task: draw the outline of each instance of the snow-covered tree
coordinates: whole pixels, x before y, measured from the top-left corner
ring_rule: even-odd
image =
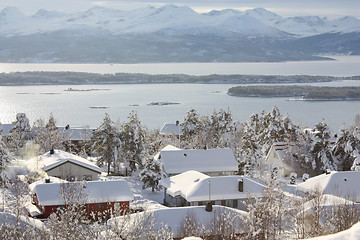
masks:
[[[5,168],[7,164],[11,162],[14,158],[9,151],[5,145],[2,139],[2,131],[1,122],[0,125],[0,174],[1,174],[4,168]],[[0,178],[1,180],[1,175]]]
[[[136,170],[136,165],[141,166],[143,165],[144,143],[146,130],[142,125],[135,111],[132,111],[128,117],[128,122],[126,122],[121,125],[120,132],[121,146],[120,153],[121,157],[124,161],[128,162],[131,170],[132,171]]]
[[[234,134],[235,127],[233,122],[232,115],[231,111],[229,109],[225,111],[221,109],[218,111],[214,110],[213,114],[210,117],[210,126],[207,127],[207,132],[209,136],[208,139],[209,139],[208,148],[227,147],[231,146],[230,145],[230,141],[232,138],[232,134]]]
[[[148,158],[144,165],[144,169],[140,172],[140,178],[143,183],[143,189],[150,188],[152,189],[152,192],[161,190],[161,185],[159,185],[159,183],[164,174],[162,170],[161,162],[158,161],[153,158]]]
[[[19,155],[20,154],[20,150],[25,144],[25,143],[33,138],[33,136],[28,118],[27,118],[25,113],[18,113],[16,116],[16,121],[14,122],[15,126],[10,130],[8,137],[8,143],[10,151],[14,153],[15,155]]]
[[[358,153],[359,153],[360,147],[360,140],[358,137],[358,132],[359,130],[357,128],[349,130],[344,127],[342,127],[340,131],[340,133],[337,139],[333,148],[333,154],[337,161],[337,164],[338,170],[343,171],[349,171],[351,168]]]
[[[205,122],[209,122],[209,120],[207,119],[201,119],[201,116],[197,113],[195,109],[190,109],[187,113],[182,124],[183,128],[181,136],[181,141],[185,148],[194,149],[205,148],[206,134],[205,136],[206,131],[204,126],[203,123]]]
[[[102,167],[106,162],[107,166],[108,175],[110,172],[110,167],[112,163],[114,163],[120,144],[120,140],[118,130],[115,128],[114,123],[110,118],[110,116],[106,113],[102,123],[99,127],[95,130],[91,139],[92,145],[92,150],[99,155],[98,158],[97,164]]]
[[[311,158],[312,169],[313,169],[315,174],[319,174],[323,172],[328,169],[333,170],[337,170],[337,166],[332,153],[331,137],[331,133],[329,127],[324,121],[320,121],[315,127],[313,131],[314,137],[310,150]]]
[[[288,116],[282,116],[277,108],[275,107],[268,113],[264,111],[260,114],[253,114],[247,122],[242,126],[241,139],[242,144],[240,150],[241,156],[239,166],[239,171],[249,174],[252,170],[257,169],[261,166],[260,162],[262,158],[264,158],[270,149],[274,142],[285,142],[295,144],[299,137],[298,135],[301,134],[300,127],[292,123],[292,122]]]
[[[40,149],[40,154],[50,151],[52,149],[63,149],[63,137],[61,133],[56,125],[56,121],[52,114],[50,114],[48,122],[45,124],[44,120],[40,119],[36,120],[32,129],[34,137],[34,142],[39,145]]]

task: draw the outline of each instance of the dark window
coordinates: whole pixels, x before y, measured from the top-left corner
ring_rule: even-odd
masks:
[[[198,203],[199,206],[202,206],[203,204],[202,200],[201,202],[200,200]]]
[[[233,206],[231,207],[235,208],[238,208],[238,200],[233,200]]]
[[[226,206],[226,200],[221,200],[221,204],[222,206]]]

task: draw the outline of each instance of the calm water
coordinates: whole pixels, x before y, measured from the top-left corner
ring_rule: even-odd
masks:
[[[311,127],[323,119],[336,131],[344,123],[348,126],[352,124],[356,115],[360,113],[360,101],[323,101],[313,102],[291,101],[287,98],[247,98],[231,97],[226,94],[227,90],[234,85],[222,84],[159,84],[153,85],[137,84],[135,85],[108,85],[56,86],[26,86],[0,87],[0,122],[7,123],[14,121],[16,113],[24,111],[32,122],[38,118],[47,119],[51,111],[58,121],[58,125],[85,126],[95,127],[99,125],[107,111],[114,121],[125,121],[129,113],[133,110],[137,111],[141,121],[150,128],[159,128],[166,122],[182,121],[188,110],[194,108],[201,114],[210,114],[215,110],[231,108],[234,118],[242,122],[247,121],[252,113],[259,113],[263,110],[269,111],[276,105],[284,115],[288,113],[293,121],[301,124],[305,127]],[[212,73],[225,74],[235,73],[240,74],[300,74],[345,76],[350,75],[360,75],[360,56],[349,56],[347,57],[339,57],[337,61],[313,62],[259,63],[241,63],[225,64],[221,63],[197,64],[137,64],[133,65],[81,64],[0,64],[0,72],[25,71],[75,71],[104,73],[123,72],[166,73],[182,73],[199,75]],[[315,85],[347,86],[360,85],[360,81],[342,81],[330,83],[323,83]],[[153,102],[167,102],[180,103],[175,105],[157,106],[147,105]],[[76,89],[105,89],[97,91],[63,91],[70,88]],[[104,108],[90,108],[92,107],[106,107]]]
[[[17,112],[25,112],[31,121],[41,117],[47,119],[51,111],[56,118],[59,125],[69,124],[73,126],[81,126],[88,125],[94,128],[100,124],[106,112],[110,114],[111,118],[115,121],[125,121],[130,111],[136,109],[142,122],[150,128],[160,128],[164,122],[182,121],[188,109],[195,108],[201,114],[212,113],[214,109],[225,109],[230,108],[234,117],[242,122],[247,120],[252,113],[259,113],[263,110],[270,111],[273,106],[277,106],[283,114],[289,113],[292,120],[296,122],[301,122],[303,126],[312,126],[323,119],[336,131],[343,123],[352,124],[356,115],[360,113],[360,101],[335,101],[313,102],[291,101],[287,98],[244,98],[227,96],[226,90],[233,85],[219,84],[175,84],[171,85],[161,84],[151,85],[139,84],[137,85],[121,85],[43,86],[11,87],[0,87],[0,122],[7,123],[13,121]],[[110,90],[83,92],[75,92],[63,91],[70,87],[77,89],[88,89],[93,88]],[[147,105],[153,102],[166,102],[181,103],[174,105],[157,106]],[[351,82],[337,82],[336,85],[352,85],[359,82],[349,81]],[[108,107],[106,109],[90,107]]]

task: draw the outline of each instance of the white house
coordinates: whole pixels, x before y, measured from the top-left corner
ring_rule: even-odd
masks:
[[[263,185],[248,177],[242,176],[221,176],[211,177],[196,171],[188,171],[181,174],[167,178],[161,180],[160,184],[165,188],[164,195],[164,204],[170,206],[195,206],[204,205],[209,201],[216,205],[226,206],[243,210],[246,210],[246,203],[250,197],[262,197],[263,195],[264,185]]]
[[[291,150],[292,152],[292,146],[287,143],[283,142],[275,142],[271,147],[265,159],[264,165],[265,169],[269,170],[270,171],[274,170],[276,168],[278,171],[279,175],[284,176],[282,177],[287,177],[293,172],[298,172],[299,170],[300,169],[296,160],[292,155]],[[302,173],[299,172],[298,174]]]
[[[97,180],[101,173],[101,169],[91,162],[83,158],[70,153],[55,149],[53,153],[50,151],[32,160],[37,167],[42,169],[50,176],[56,177],[70,181],[76,181],[87,180],[85,181]]]
[[[163,170],[170,176],[178,174],[191,170],[195,170],[211,176],[231,175],[235,174],[238,170],[238,164],[233,153],[231,149],[227,148],[215,149],[210,149],[206,150],[202,149],[185,150],[173,147],[168,146],[159,152],[155,157],[156,160],[160,160],[163,165]]]
[[[354,171],[349,171],[339,172],[334,171],[326,173],[316,176],[309,179],[305,182],[298,184],[297,189],[300,192],[306,193],[306,192],[310,193],[314,191],[319,191],[324,194],[328,194],[333,195],[344,198],[347,198],[358,203],[360,202],[360,185],[358,185],[360,182],[360,172]]]

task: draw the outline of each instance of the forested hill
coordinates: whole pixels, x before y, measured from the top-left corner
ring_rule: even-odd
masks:
[[[328,87],[310,86],[288,85],[283,85],[269,86],[261,85],[263,86],[256,85],[258,86],[239,86],[228,89],[228,94],[232,96],[247,97],[300,97],[305,100],[360,100],[360,87]]]
[[[340,80],[356,80],[360,79],[360,76],[344,77],[319,76],[299,75],[288,76],[274,75],[213,75],[199,76],[179,74],[163,74],[157,75],[129,73],[103,74],[78,72],[46,72],[41,71],[37,72],[26,72],[0,73],[0,85],[4,86],[25,85],[64,85],[105,84],[149,84],[172,83],[187,83],[210,84],[239,84],[284,83],[302,83],[325,82]]]

